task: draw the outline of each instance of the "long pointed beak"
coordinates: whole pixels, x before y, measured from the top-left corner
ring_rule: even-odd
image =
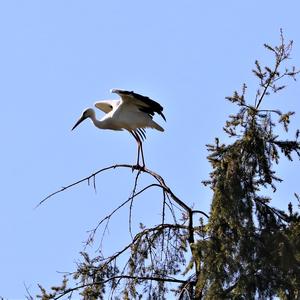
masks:
[[[84,119],[83,115],[76,123],[71,130],[74,130],[80,123],[86,119],[85,117]]]

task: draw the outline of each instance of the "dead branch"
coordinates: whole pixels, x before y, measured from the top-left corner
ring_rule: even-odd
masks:
[[[119,168],[127,168],[131,170],[131,171],[136,169],[139,172],[136,178],[138,177],[139,173],[144,173],[148,174],[154,178],[159,184],[157,186],[162,188],[166,194],[172,198],[174,202],[182,208],[187,213],[189,222],[189,243],[194,243],[193,226],[193,215],[194,211],[184,202],[175,195],[172,191],[166,184],[163,178],[158,174],[151,170],[141,166],[125,164],[118,164],[103,168],[84,178],[79,180],[52,193],[39,202],[36,208],[38,207],[50,198],[57,194],[69,189],[81,183],[86,181],[89,183],[92,178],[95,186],[95,179],[96,175],[109,170]],[[131,201],[133,197],[130,197],[111,213],[114,213],[127,203]],[[196,211],[202,214],[208,218],[207,214],[201,211]],[[135,198],[138,194],[143,192],[143,190],[138,193],[134,195]],[[97,228],[102,224],[104,220],[97,226]],[[108,215],[105,219],[106,220],[110,218]],[[136,181],[134,188],[135,190],[137,182]]]

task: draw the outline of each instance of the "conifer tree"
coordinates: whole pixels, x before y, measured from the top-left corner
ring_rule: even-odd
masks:
[[[258,87],[254,100],[248,99],[246,83],[242,87],[241,92],[236,91],[226,99],[236,105],[239,112],[230,116],[224,127],[224,132],[232,138],[232,144],[223,144],[217,137],[214,144],[207,145],[209,153],[208,159],[212,167],[209,180],[203,182],[210,187],[213,192],[210,214],[189,206],[175,195],[160,175],[146,168],[128,165],[116,165],[105,168],[48,196],[41,203],[56,194],[85,181],[89,182],[107,170],[124,168],[131,170],[135,167],[134,186],[131,196],[107,216],[102,219],[89,237],[87,244],[94,242],[96,232],[104,225],[104,232],[108,222],[113,218],[115,213],[127,205],[130,212],[134,200],[148,189],[155,188],[162,190],[162,222],[150,229],[141,224],[139,233],[133,236],[132,242],[107,258],[100,253],[92,259],[87,253],[82,252],[82,261],[72,276],[75,285],[65,276],[61,285],[53,287],[48,291],[40,285],[41,292],[38,297],[43,299],[78,298],[78,293],[84,299],[170,299],[170,294],[175,299],[272,299],[275,295],[281,299],[300,299],[300,217],[298,211],[300,199],[296,193],[297,208],[290,203],[285,211],[273,206],[271,196],[276,193],[276,185],[281,182],[274,169],[282,157],[289,159],[300,158],[299,129],[292,140],[286,140],[275,126],[281,124],[286,132],[294,112],[282,112],[274,108],[264,109],[264,100],[285,88],[282,82],[289,78],[295,79],[299,71],[292,67],[287,66],[292,48],[293,41],[286,43],[281,31],[279,46],[274,46],[264,45],[274,58],[274,67],[264,67],[256,60],[253,74],[258,80]],[[137,191],[140,176],[150,176],[154,182]],[[118,258],[123,255],[127,256],[127,263],[122,266],[118,265]]]
[[[220,145],[218,139],[214,145],[207,145],[210,153],[208,158],[213,168],[210,181],[206,183],[211,185],[214,194],[212,202],[210,218],[206,228],[208,239],[197,242],[196,247],[200,266],[196,289],[197,297],[208,299],[253,299],[257,296],[261,299],[267,299],[277,295],[284,299],[298,299],[300,288],[300,249],[297,244],[296,231],[293,239],[290,232],[299,230],[299,215],[293,212],[291,203],[287,213],[271,206],[271,198],[265,195],[269,186],[275,192],[277,183],[282,180],[276,176],[273,165],[279,163],[280,153],[291,161],[293,153],[299,158],[300,154],[298,141],[299,131],[297,131],[294,140],[283,140],[274,132],[276,123],[281,123],[287,132],[292,112],[283,113],[279,110],[262,108],[263,100],[267,97],[285,88],[279,81],[286,77],[296,78],[297,72],[294,67],[290,70],[286,67],[282,72],[283,64],[289,59],[292,46],[292,42],[286,44],[281,32],[281,42],[279,46],[275,47],[265,44],[265,48],[273,54],[275,63],[273,68],[268,67],[262,68],[259,62],[255,61],[255,68],[253,72],[258,79],[259,85],[254,103],[246,101],[246,85],[244,84],[241,93],[235,91],[233,95],[226,98],[240,107],[238,113],[230,116],[230,120],[226,122],[224,129],[229,136],[236,139],[231,145]]]

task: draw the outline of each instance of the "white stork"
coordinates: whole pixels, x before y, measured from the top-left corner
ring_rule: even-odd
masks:
[[[142,143],[146,137],[145,132],[145,128],[152,128],[160,131],[164,131],[164,129],[152,119],[155,113],[158,113],[166,122],[166,119],[163,113],[163,108],[160,104],[146,96],[143,96],[132,91],[128,91],[117,89],[112,89],[111,92],[118,94],[121,98],[118,100],[106,100],[94,103],[96,107],[106,113],[101,120],[96,119],[95,113],[94,109],[90,108],[86,109],[73,127],[72,130],[76,128],[81,122],[88,118],[90,118],[94,125],[100,129],[107,129],[120,131],[124,129],[130,132],[137,142],[138,147],[137,162],[137,166],[139,166],[140,153],[142,157],[142,167],[145,167],[144,157]]]

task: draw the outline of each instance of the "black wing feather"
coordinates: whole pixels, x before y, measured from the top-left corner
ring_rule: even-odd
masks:
[[[138,128],[136,131],[137,135],[138,134],[142,141],[144,141],[146,138],[145,130],[142,128]]]
[[[122,94],[124,95],[131,96],[136,99],[143,102],[149,106],[150,107],[143,107],[139,108],[140,110],[141,111],[146,113],[153,117],[155,113],[158,113],[166,122],[166,119],[162,111],[163,111],[163,107],[157,102],[153,100],[148,97],[138,94],[132,91],[128,91],[118,90],[118,92],[121,96]]]

